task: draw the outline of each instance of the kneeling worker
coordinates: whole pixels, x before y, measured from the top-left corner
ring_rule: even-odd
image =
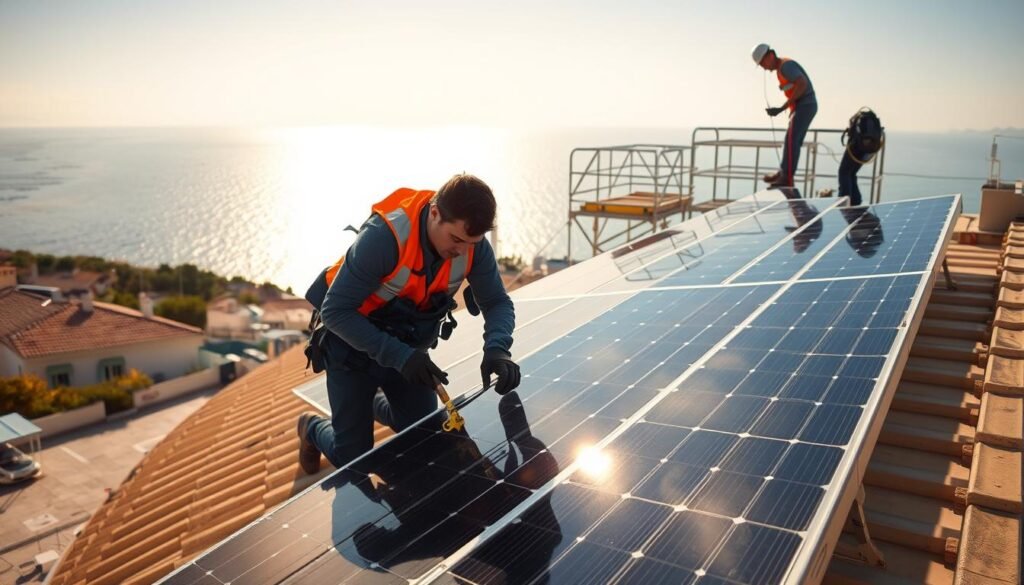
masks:
[[[321,452],[338,468],[372,448],[374,420],[400,431],[437,409],[436,380],[447,385],[447,375],[430,358],[427,350],[449,336],[454,323],[449,311],[455,306],[453,298],[465,279],[473,292],[466,294],[467,302],[473,297],[484,315],[484,355],[481,365],[482,383],[486,388],[495,374],[497,392],[504,394],[519,385],[519,367],[510,358],[515,311],[500,277],[493,250],[483,235],[494,226],[496,203],[491,189],[474,175],[455,175],[437,192],[400,189],[372,207],[373,211],[344,257],[322,273],[307,295],[315,307],[321,295],[320,316],[327,331],[321,346],[332,416],[329,420],[307,412],[298,419],[300,465],[306,473],[318,472]]]

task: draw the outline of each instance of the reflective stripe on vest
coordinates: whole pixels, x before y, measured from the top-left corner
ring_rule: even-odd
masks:
[[[403,266],[393,278],[382,283],[381,287],[373,294],[379,297],[385,302],[389,301],[398,295],[407,284],[411,275],[411,270],[407,267]]]
[[[429,205],[434,193],[430,191],[414,191],[410,189],[399,189],[380,202],[373,206],[373,211],[385,221],[395,237],[398,250],[398,261],[393,272],[383,279],[378,289],[366,299],[359,309],[360,314],[368,315],[396,297],[403,296],[408,298],[421,308],[426,308],[432,295],[442,291],[453,297],[469,274],[475,251],[471,246],[467,254],[443,261],[429,286],[422,271],[423,258],[421,229],[427,229],[427,225],[418,225],[424,208]],[[332,284],[344,262],[344,255],[327,271],[326,278],[328,287]]]
[[[465,254],[450,261],[451,263],[451,268],[448,285],[448,291],[449,295],[454,296],[457,292],[466,276],[469,263],[470,254]]]
[[[400,208],[385,215],[394,232],[399,243],[400,250],[408,240],[411,229],[411,220],[406,213],[404,209]]]

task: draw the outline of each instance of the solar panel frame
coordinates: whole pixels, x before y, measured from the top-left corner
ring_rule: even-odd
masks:
[[[844,454],[830,482],[830,487],[823,496],[807,529],[801,532],[807,539],[796,548],[796,554],[780,577],[783,583],[820,582],[846,519],[845,515],[861,485],[861,481],[851,482],[850,475],[856,471],[856,477],[862,477],[899,379],[891,375],[893,371],[904,366],[909,355],[909,346],[905,340],[915,336],[924,312],[921,300],[934,282],[941,264],[939,260],[943,255],[952,234],[952,230],[961,208],[961,195],[954,195],[931,255],[930,271],[909,273],[920,275],[924,282],[919,285],[908,309],[912,314],[907,327],[900,330],[888,354],[874,391],[865,409],[873,407],[869,413],[861,416],[849,442],[859,446],[855,449],[844,449]],[[503,527],[492,526],[465,545],[431,573],[423,576],[418,582],[428,584],[445,573],[445,566],[452,566],[469,554],[477,545],[498,533]],[[778,297],[799,281],[802,274],[814,266],[814,262],[828,252],[848,230],[844,230],[797,273],[773,298]],[[526,511],[547,492],[539,491],[508,513],[507,518],[514,518]],[[663,400],[665,396],[658,396],[630,418],[634,425]],[[547,484],[554,486],[571,477],[577,467],[575,461]],[[705,355],[705,362],[739,333],[738,329]],[[670,385],[675,386],[688,379],[699,367],[695,363]],[[608,447],[622,432],[609,434],[595,448]],[[891,275],[839,277],[844,280],[883,278]],[[750,324],[767,306],[767,302],[745,322]],[[882,392],[877,391],[877,384],[885,384]],[[837,279],[813,279],[820,282]]]
[[[808,571],[812,581],[819,570],[822,572],[827,564],[819,562],[812,568],[803,563],[812,557],[816,560],[823,557],[826,562],[836,539],[826,536],[825,532],[830,535],[840,529],[845,518],[839,520],[832,518],[832,523],[822,528],[820,537],[812,548],[809,541],[800,546],[797,557],[793,558],[787,570],[787,582],[797,582],[804,577],[804,573]],[[919,273],[928,279],[924,286],[919,286],[910,307],[916,311],[912,324],[912,331],[915,335],[922,311],[920,305],[921,297],[935,279],[937,265],[935,261],[940,255],[948,241],[949,232],[952,228],[952,220],[957,214],[960,204],[959,196],[955,197],[943,227],[942,234],[938,239],[932,254],[932,269],[927,274]],[[467,553],[501,529],[498,525],[492,525],[445,559],[432,570],[418,577],[415,582],[429,582],[443,576],[448,567],[452,566],[461,553]],[[701,286],[654,287],[638,291],[617,291],[594,295],[588,295],[588,299],[595,302],[595,306],[601,304],[600,297],[606,297],[611,306],[618,305],[614,298],[634,296],[639,292],[644,295],[662,290],[681,290],[707,288],[715,288],[715,285]],[[889,352],[884,371],[887,375],[898,365],[902,366],[906,359],[905,339],[912,336],[911,327],[902,330],[895,340],[900,349]],[[845,486],[849,482],[845,481],[840,482],[839,472],[844,472],[844,481],[855,469],[858,474],[862,476],[867,457],[851,462],[851,451],[847,450],[832,482],[833,486],[838,485]],[[823,499],[822,506],[827,502],[831,509],[846,509],[852,500],[852,495],[856,492],[847,487],[841,490],[831,488],[826,496],[834,496]],[[643,413],[648,411],[663,400],[665,396],[658,396],[632,417],[632,424],[626,427],[619,433],[612,435],[606,435],[600,444],[607,445],[632,428]],[[735,338],[740,329],[736,329],[724,339],[720,341],[698,361],[703,363],[712,360],[717,354],[716,348],[724,347],[728,340]],[[534,495],[506,514],[506,518],[514,518],[518,513],[527,509],[542,496]],[[880,421],[876,410],[872,414],[870,430],[867,434],[872,444],[877,437]],[[813,261],[807,263],[799,274],[803,274],[807,268],[813,266],[818,257],[824,254],[837,243],[841,234],[820,252]],[[886,397],[885,408],[879,409],[883,412],[888,406],[896,381],[888,380],[887,386],[882,396]],[[689,378],[697,369],[697,363],[689,367],[681,376],[674,381],[673,386]],[[776,298],[799,281],[799,276],[795,276],[783,285],[772,298]],[[749,323],[766,309],[768,302],[763,302],[759,308],[744,322]],[[558,477],[569,477],[575,469],[575,463],[566,466]],[[825,279],[816,279],[800,282],[824,281],[862,279],[866,277],[845,277]],[[724,286],[718,284],[717,288],[758,286],[758,283],[739,283]],[[557,301],[557,298],[535,298],[522,300],[529,302],[538,302]],[[821,507],[815,514],[815,521],[820,523],[823,516]],[[776,249],[795,234],[790,234],[790,236],[777,243],[772,249]],[[474,355],[471,354],[462,358],[458,363],[464,364]],[[628,571],[633,565],[628,561],[621,570]],[[820,547],[823,542],[827,546],[828,554],[818,552],[826,549]],[[304,492],[287,501],[282,506],[302,496]],[[557,478],[548,483],[553,487],[559,482]],[[794,568],[803,567],[799,575],[794,573]],[[555,312],[566,305],[559,305],[550,312]],[[888,275],[867,276],[867,278],[880,278]],[[472,390],[463,395],[463,398],[476,392]],[[894,357],[899,352],[900,358],[894,361]],[[862,418],[859,427],[866,424]],[[876,392],[873,396],[877,399],[880,393]],[[782,284],[784,283],[759,283],[763,284]],[[766,255],[772,251],[768,250],[762,256]],[[817,531],[819,526],[812,524]],[[666,255],[674,253],[669,250]],[[246,529],[242,528],[236,535]],[[859,486],[859,482],[855,482],[855,486]],[[742,273],[744,268],[736,273]],[[858,432],[858,436],[865,433]],[[801,564],[797,563],[800,558]]]
[[[479,385],[474,382],[477,375],[475,365],[468,362],[480,354],[480,350],[474,349],[467,354],[464,348],[468,331],[473,331],[473,327],[461,328],[463,344],[445,344],[435,353],[441,363],[448,364],[453,386],[469,387],[469,390],[456,397],[457,402],[464,402],[474,394],[480,393]],[[608,303],[608,307],[618,304],[618,299],[630,298],[636,291],[617,291],[610,294],[584,297],[580,296],[532,299],[525,300],[543,304],[538,316],[521,327],[541,323],[544,318],[556,315],[572,300],[574,320],[567,327],[571,328],[574,322],[587,322],[586,310],[581,316],[580,303]],[[194,560],[164,578],[162,582],[172,579],[175,575],[186,574],[197,567],[196,562],[224,543],[228,542],[260,524],[260,520],[308,494],[334,477],[357,464],[361,460],[382,449],[386,449],[396,438],[415,429],[410,428],[389,438],[374,450],[352,461],[349,465],[326,478],[322,482],[312,486],[293,496],[260,518],[258,518],[209,549]],[[755,210],[752,215],[742,215],[732,221],[724,220],[716,227],[705,217],[696,218],[690,221],[707,221],[710,231],[704,238],[712,238],[716,233],[715,229],[726,229],[778,204],[785,200],[773,193],[760,193],[733,203],[726,207],[744,206],[752,204]],[[301,394],[293,389],[293,393],[318,408],[322,407],[306,398],[312,384],[306,383],[296,389],[302,390]],[[548,322],[543,322],[547,331],[548,343],[560,337],[551,335]],[[518,326],[516,332],[517,339],[522,342],[522,332]],[[425,417],[420,423],[436,416],[437,412]],[[461,358],[453,360],[452,353],[461,354]],[[618,274],[609,279],[621,278],[623,274]],[[606,252],[602,257],[609,257],[613,252]],[[595,311],[601,315],[607,308]],[[482,332],[482,324],[477,324],[477,329]],[[479,344],[478,338],[473,341],[474,346]],[[545,281],[558,281],[557,277]],[[674,253],[670,250],[666,255]]]
[[[809,540],[799,550],[786,577],[785,583],[817,583],[823,578],[846,519],[846,515],[862,485],[867,466],[899,382],[899,377],[891,374],[903,370],[909,356],[910,344],[916,336],[924,316],[925,304],[921,300],[931,290],[938,275],[958,217],[962,209],[961,195],[956,193],[932,251],[930,269],[922,275],[923,282],[918,288],[911,302],[912,315],[906,327],[900,330],[884,363],[878,379],[885,380],[883,389],[873,391],[868,404],[873,407],[870,412],[862,417],[851,440],[862,446],[855,452],[847,449],[833,477],[832,484],[840,487],[826,491],[819,510],[807,531]]]

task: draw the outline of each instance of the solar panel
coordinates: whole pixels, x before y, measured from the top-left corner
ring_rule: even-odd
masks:
[[[322,377],[317,377],[298,386],[293,389],[293,393],[300,398],[319,410],[323,414],[329,416],[331,412],[330,404],[328,399],[326,383]]]
[[[682,258],[667,237],[645,251],[653,261],[606,264],[617,270],[592,279],[588,294],[566,285],[576,296],[517,298],[517,314],[530,316],[516,334],[517,346],[531,350],[520,362],[524,375],[522,386],[505,397],[473,391],[456,399],[467,425],[463,435],[440,432],[443,410],[403,432],[187,565],[165,582],[258,583],[322,581],[365,583],[630,582],[773,583],[820,577],[821,563],[811,575],[811,559],[827,552],[849,504],[847,482],[877,432],[914,320],[959,206],[959,195],[843,210],[784,200],[753,206],[753,214],[688,243],[702,248],[698,266]],[[475,361],[464,359],[451,370],[467,388],[477,374]]]

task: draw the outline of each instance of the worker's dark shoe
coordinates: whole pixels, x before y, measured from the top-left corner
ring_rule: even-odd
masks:
[[[315,414],[311,412],[305,412],[299,416],[297,424],[297,431],[299,438],[299,463],[303,470],[308,474],[314,474],[318,472],[320,468],[321,452],[309,441],[308,436],[309,425],[319,417]]]
[[[779,180],[781,176],[780,172],[776,172],[771,174],[765,175],[763,177],[763,181],[767,183],[774,183]]]

